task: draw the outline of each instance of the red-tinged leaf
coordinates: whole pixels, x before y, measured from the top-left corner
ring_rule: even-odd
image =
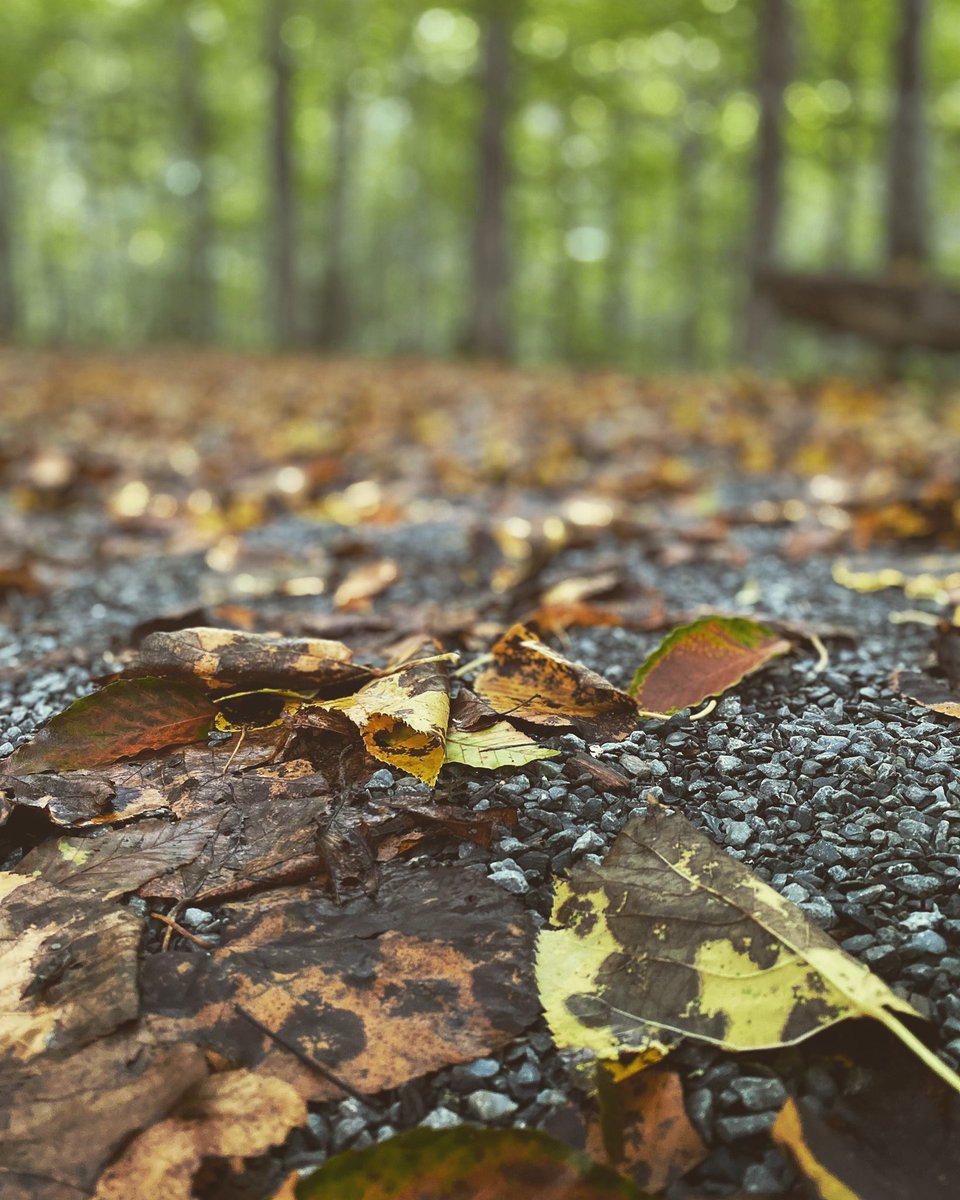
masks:
[[[192,742],[205,738],[215,714],[213,706],[199,687],[185,682],[150,677],[141,679],[119,680],[90,695],[76,701],[41,728],[32,742],[18,749],[5,763],[8,774],[23,775],[46,771],[67,771],[97,766],[135,755],[145,750]]]
[[[666,716],[696,705],[711,696],[720,695],[748,675],[791,648],[791,642],[768,627],[747,618],[708,616],[673,630],[637,670],[629,689],[642,713]]]
[[[340,1154],[293,1187],[295,1200],[448,1200],[455,1195],[459,1200],[604,1200],[643,1200],[647,1195],[633,1184],[585,1155],[538,1132],[526,1130],[492,1130],[464,1126],[446,1130],[417,1129],[362,1150]]]

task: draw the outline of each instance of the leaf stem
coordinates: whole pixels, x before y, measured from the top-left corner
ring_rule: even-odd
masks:
[[[899,1020],[894,1014],[885,1008],[879,1007],[869,1010],[869,1014],[884,1024],[951,1088],[960,1093],[960,1077]]]

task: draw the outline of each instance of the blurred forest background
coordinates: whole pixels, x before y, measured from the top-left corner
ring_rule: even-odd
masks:
[[[214,343],[255,350],[295,348],[379,356],[475,353],[533,363],[612,364],[634,370],[715,369],[746,361],[791,371],[856,368],[913,344],[911,364],[934,364],[928,350],[960,347],[960,208],[960,0],[471,0],[434,4],[409,0],[3,0],[0,10],[0,340],[24,344]],[[786,311],[821,317],[834,333],[783,318]]]

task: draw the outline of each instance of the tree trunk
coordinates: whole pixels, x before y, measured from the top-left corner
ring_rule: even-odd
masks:
[[[705,282],[704,273],[703,216],[701,173],[703,157],[703,138],[701,133],[691,130],[684,136],[680,146],[677,167],[677,184],[678,190],[676,235],[677,239],[678,261],[677,269],[684,282],[684,296],[678,331],[678,361],[691,370],[699,365],[702,351],[701,340],[701,317]]]
[[[463,342],[467,353],[507,358],[510,348],[507,307],[509,272],[506,223],[506,198],[509,174],[507,158],[506,133],[509,105],[511,24],[506,3],[491,4],[485,31],[481,84],[485,98],[478,139],[476,202],[472,238],[472,283],[471,306]]]
[[[890,266],[896,273],[916,276],[922,272],[929,259],[927,196],[927,144],[924,116],[924,33],[927,8],[926,0],[900,0],[901,21],[893,52],[893,70],[895,81],[895,104],[890,149],[887,204],[887,249]]]
[[[318,347],[329,350],[342,348],[348,340],[351,326],[351,308],[344,249],[348,208],[351,158],[351,99],[346,83],[341,82],[334,99],[333,172],[326,240],[325,267],[320,289],[317,334]]]
[[[13,260],[13,173],[6,147],[0,141],[0,342],[11,341],[18,328],[18,309]]]
[[[748,359],[757,362],[765,356],[769,343],[773,311],[761,287],[761,276],[773,267],[782,205],[782,181],[783,147],[782,124],[783,96],[791,70],[789,0],[765,0],[760,6],[758,95],[760,106],[760,116],[755,163],[755,193],[750,250],[751,292],[747,315],[745,352]]]
[[[180,336],[202,343],[216,341],[218,322],[216,288],[212,264],[215,227],[209,179],[209,161],[211,142],[210,124],[203,89],[202,60],[196,40],[184,18],[180,25],[178,41],[180,52],[180,108],[184,157],[199,169],[198,183],[187,199],[189,216],[185,245],[186,255],[184,273],[189,299],[180,309]]]
[[[268,149],[270,192],[268,267],[269,286],[268,291],[274,340],[279,347],[291,346],[296,340],[296,287],[294,263],[294,187],[291,142],[291,69],[289,53],[282,39],[282,27],[287,11],[287,0],[266,0],[266,55],[272,78],[271,110]]]

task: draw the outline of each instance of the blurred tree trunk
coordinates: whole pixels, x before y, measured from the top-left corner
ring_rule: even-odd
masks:
[[[272,80],[270,123],[268,147],[270,202],[268,244],[268,292],[274,341],[281,348],[295,343],[297,314],[294,257],[295,228],[295,205],[291,137],[291,68],[289,52],[282,38],[282,27],[287,14],[287,0],[266,0],[266,56]]]
[[[182,14],[178,34],[180,78],[180,116],[182,123],[182,145],[185,159],[195,165],[199,172],[197,185],[187,198],[188,224],[185,246],[186,257],[184,274],[187,282],[189,302],[183,306],[179,316],[179,335],[191,340],[204,343],[215,342],[218,325],[217,302],[213,266],[215,228],[209,179],[209,158],[212,141],[208,111],[204,94],[202,57],[195,37],[186,21],[186,10]]]
[[[476,195],[471,254],[472,278],[471,305],[463,341],[464,350],[473,354],[507,357],[510,351],[507,308],[509,273],[506,220],[506,202],[509,174],[507,158],[506,133],[509,108],[511,20],[507,0],[490,0],[485,26],[481,84],[484,100],[478,140]]]
[[[677,167],[678,196],[677,209],[677,242],[679,271],[684,282],[684,297],[678,332],[678,357],[681,364],[691,369],[699,365],[701,357],[701,315],[703,304],[704,274],[703,217],[701,170],[703,159],[703,134],[690,129],[684,136],[680,146]]]
[[[11,341],[18,328],[18,309],[13,260],[13,231],[14,185],[12,168],[6,146],[0,141],[0,342]]]
[[[894,112],[890,148],[887,200],[887,250],[890,267],[899,276],[918,276],[929,261],[927,194],[927,144],[924,116],[924,34],[927,11],[927,0],[900,0],[900,26],[893,50],[893,71],[895,82]]]
[[[773,316],[772,306],[761,285],[762,275],[773,267],[782,203],[783,138],[782,131],[783,96],[791,70],[789,0],[765,0],[760,6],[758,30],[759,44],[758,96],[761,105],[755,164],[755,192],[749,260],[751,293],[747,313],[745,351],[748,360],[756,362],[763,358],[768,347]]]
[[[351,303],[345,259],[345,241],[351,182],[351,131],[352,101],[346,81],[341,81],[334,97],[333,120],[332,190],[330,196],[325,251],[325,266],[320,288],[316,343],[321,348],[329,350],[341,348],[347,343],[351,329]]]

